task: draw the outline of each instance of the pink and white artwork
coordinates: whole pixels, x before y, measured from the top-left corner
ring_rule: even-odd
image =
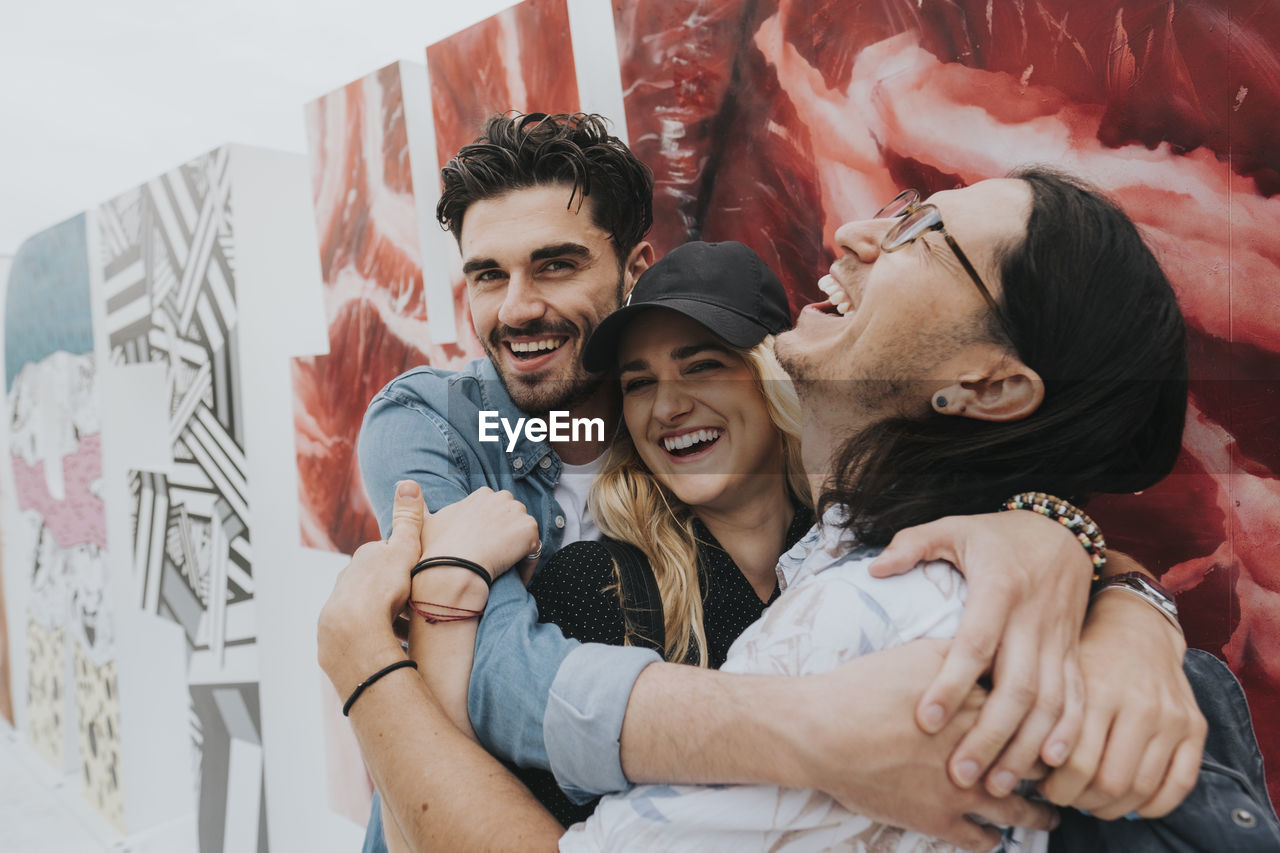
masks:
[[[85,217],[80,215],[30,238],[21,245],[10,273],[5,310],[6,379],[10,420],[10,455],[21,530],[7,532],[10,540],[24,543],[20,559],[8,559],[6,569],[27,574],[27,733],[33,745],[58,769],[76,769],[83,782],[82,793],[110,822],[124,829],[124,802],[121,784],[119,704],[116,673],[115,625],[106,573],[106,516],[102,496],[101,414],[93,343]]]

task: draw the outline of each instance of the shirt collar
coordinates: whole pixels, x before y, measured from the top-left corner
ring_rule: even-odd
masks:
[[[824,514],[822,520],[809,528],[789,550],[780,557],[777,567],[780,590],[785,591],[789,585],[795,581],[802,567],[811,560],[834,561],[852,545],[852,537],[844,531],[841,525],[843,518],[843,509],[837,506],[828,509]]]

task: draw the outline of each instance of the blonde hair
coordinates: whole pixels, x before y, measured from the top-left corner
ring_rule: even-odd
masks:
[[[663,606],[665,635],[664,657],[670,661],[684,661],[694,649],[699,667],[709,665],[698,576],[697,538],[694,532],[694,512],[657,480],[644,464],[625,425],[621,425],[590,492],[588,502],[591,515],[604,535],[636,546],[645,554],[654,573]],[[783,473],[792,494],[807,507],[813,506],[800,455],[800,406],[791,382],[774,357],[771,335],[750,350],[735,349],[750,369],[783,444]],[[628,618],[627,645],[634,635]]]

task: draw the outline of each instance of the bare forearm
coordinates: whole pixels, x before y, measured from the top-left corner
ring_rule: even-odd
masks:
[[[626,710],[620,744],[623,771],[631,782],[704,783],[746,783],[769,782],[799,787],[816,785],[813,776],[803,771],[801,754],[790,747],[788,720],[795,723],[796,706],[781,707],[782,686],[789,686],[798,705],[809,685],[805,679],[783,679],[729,674],[673,664],[655,664],[646,668],[637,680]]]
[[[409,654],[419,665],[419,672],[428,689],[457,728],[471,739],[475,739],[467,711],[467,697],[473,660],[478,619],[430,623],[415,612],[409,634]],[[475,611],[483,609],[487,595],[486,587],[476,576],[462,569],[444,567],[423,571],[415,578],[412,588],[414,606],[437,615],[460,614],[461,610]]]
[[[370,774],[411,850],[554,850],[562,830],[557,822],[502,765],[456,727],[420,678],[398,670],[368,688],[352,710],[350,718]]]
[[[927,640],[855,659],[826,674],[795,677],[738,675],[669,664],[651,664],[638,677],[624,719],[621,744],[623,770],[633,782],[766,783],[825,791],[848,809],[896,826],[905,826],[974,849],[992,846],[999,839],[964,816],[976,814],[991,822],[1032,827],[1048,827],[1052,813],[1019,797],[996,799],[980,789],[962,791],[953,786],[942,769],[947,755],[976,719],[980,698],[967,696],[960,712],[937,735],[925,736],[916,726],[911,712],[922,690],[941,666],[945,643]]]

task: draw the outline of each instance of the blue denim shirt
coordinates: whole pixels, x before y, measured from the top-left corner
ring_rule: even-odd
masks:
[[[477,736],[491,753],[522,766],[550,769],[570,796],[579,799],[628,787],[620,765],[618,738],[631,689],[641,669],[660,658],[650,650],[579,643],[566,638],[555,625],[539,623],[536,605],[515,573],[506,573],[494,583],[478,633],[467,707]],[[420,483],[428,506],[433,511],[456,501],[483,486],[512,492],[538,522],[544,562],[562,545],[564,516],[553,495],[563,464],[547,442],[530,442],[522,433],[510,454],[506,452],[507,441],[479,442],[478,412],[493,411],[512,422],[523,416],[504,389],[492,364],[483,358],[456,372],[422,366],[404,373],[379,392],[368,407],[359,440],[359,458],[365,487],[384,536],[389,533],[395,482],[411,478]]]

